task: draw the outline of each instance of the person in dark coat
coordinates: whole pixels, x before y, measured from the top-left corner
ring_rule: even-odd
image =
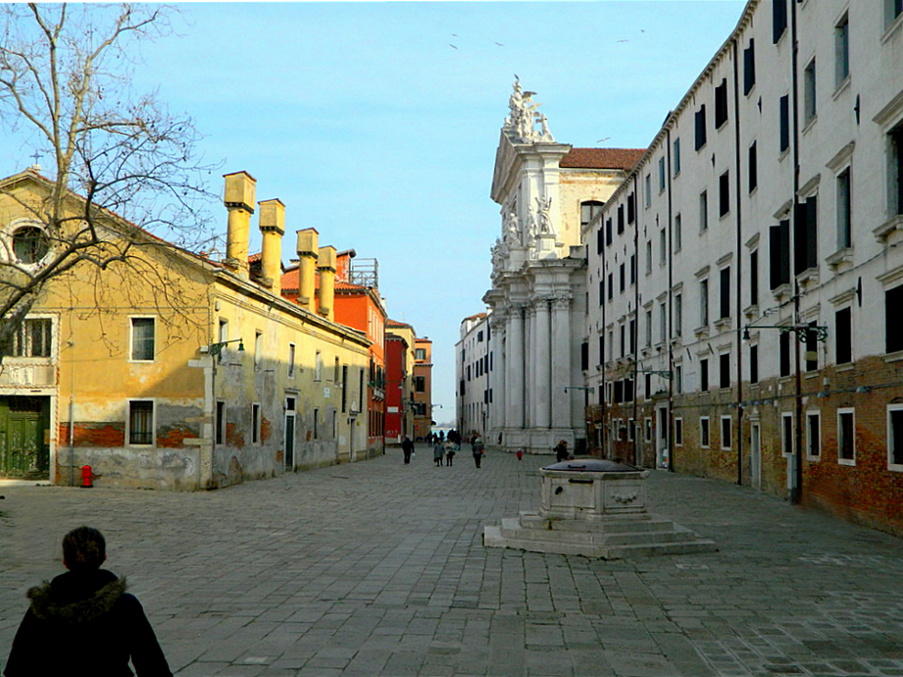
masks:
[[[94,677],[130,677],[136,673],[140,677],[171,677],[172,673],[140,603],[127,589],[125,580],[99,567],[106,559],[104,538],[98,530],[88,527],[80,527],[66,534],[63,541],[64,564],[69,571],[27,591],[31,604],[17,631],[4,672],[5,677],[85,674]],[[130,660],[135,672],[129,667]]]
[[[479,435],[474,435],[471,441],[472,453],[476,468],[480,468],[482,459],[485,449],[482,439]]]
[[[567,447],[567,442],[562,439],[554,449],[556,456],[557,461],[560,462],[569,460],[569,455]]]
[[[409,437],[405,435],[401,445],[404,457],[404,464],[410,464],[412,454],[414,450],[414,444]]]

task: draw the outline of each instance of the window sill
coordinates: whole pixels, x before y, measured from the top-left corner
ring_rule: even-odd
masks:
[[[896,362],[903,361],[903,350],[894,352],[885,355],[884,358],[885,363],[891,363]]]
[[[876,239],[880,242],[890,244],[892,239],[896,241],[903,239],[903,214],[898,214],[893,216],[887,221],[872,231]]]
[[[729,330],[732,326],[732,322],[730,317],[725,317],[719,319],[714,322],[714,326],[717,330],[722,331]]]
[[[811,267],[796,275],[797,282],[802,289],[804,289],[811,284],[818,284],[819,280],[819,271],[817,267]]]
[[[852,265],[853,251],[852,247],[847,247],[841,249],[829,256],[826,260],[827,265],[835,272],[840,272]]]
[[[810,118],[806,120],[802,128],[801,132],[803,135],[807,135],[815,125],[817,121],[817,114],[813,114]]]
[[[851,75],[848,73],[842,81],[838,83],[832,96],[835,101],[838,98],[844,93],[850,90],[851,86]]]
[[[759,308],[758,304],[752,304],[743,309],[742,314],[748,319],[758,316],[759,312]]]
[[[790,297],[792,290],[790,283],[784,283],[771,290],[771,292],[776,299],[776,300],[781,301],[785,299]]]
[[[881,43],[884,44],[892,38],[903,26],[903,12],[891,21],[881,39]]]
[[[848,459],[838,458],[838,464],[844,466],[855,467],[856,463],[855,459]]]
[[[697,338],[700,338],[709,336],[709,328],[707,324],[702,326],[698,327],[693,330]]]

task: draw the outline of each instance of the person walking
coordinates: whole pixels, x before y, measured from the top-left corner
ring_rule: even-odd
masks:
[[[443,459],[445,454],[445,449],[443,444],[437,439],[436,439],[433,445],[433,452],[435,465],[438,467],[442,467],[443,463]]]
[[[129,661],[139,677],[172,677],[167,661],[139,601],[127,591],[126,580],[100,568],[106,558],[104,536],[96,529],[84,525],[67,533],[63,540],[63,563],[69,571],[27,591],[31,604],[16,633],[4,672],[5,677],[84,674],[94,677],[121,677],[133,674]]]
[[[481,463],[485,448],[481,437],[478,434],[473,436],[471,441],[472,453],[476,468],[481,468]]]
[[[444,443],[445,449],[445,463],[446,467],[453,466],[453,461],[455,454],[455,446],[449,439]]]
[[[405,435],[401,444],[402,449],[404,457],[404,463],[408,465],[411,461],[412,455],[414,451],[414,444],[407,435]]]

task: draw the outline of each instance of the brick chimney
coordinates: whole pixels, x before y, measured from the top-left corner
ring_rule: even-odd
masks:
[[[314,313],[315,307],[316,267],[318,255],[318,231],[313,228],[297,231],[297,244],[296,249],[299,259],[299,293],[298,304]]]
[[[334,321],[334,299],[336,264],[336,250],[333,246],[319,247],[317,267],[319,275],[319,313],[330,321]]]
[[[282,239],[285,229],[285,207],[278,198],[258,202],[259,212],[259,227],[262,234],[262,253],[261,262],[262,284],[277,293],[281,291],[278,287],[281,279],[281,253]]]
[[[228,211],[226,258],[223,263],[235,271],[246,280],[249,276],[248,259],[249,238],[250,230],[250,218],[254,211],[256,180],[246,172],[243,171],[224,175],[225,182],[224,203]]]

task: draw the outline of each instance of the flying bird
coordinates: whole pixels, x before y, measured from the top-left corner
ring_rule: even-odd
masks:
[[[457,50],[458,50],[458,47],[453,44],[449,43],[449,46],[454,49]]]
[[[596,143],[603,143],[611,138],[610,136],[602,139],[597,140]]]
[[[625,43],[630,41],[627,39],[616,40],[617,43]]]
[[[495,42],[494,44],[500,47],[503,47],[504,45],[503,43]]]

